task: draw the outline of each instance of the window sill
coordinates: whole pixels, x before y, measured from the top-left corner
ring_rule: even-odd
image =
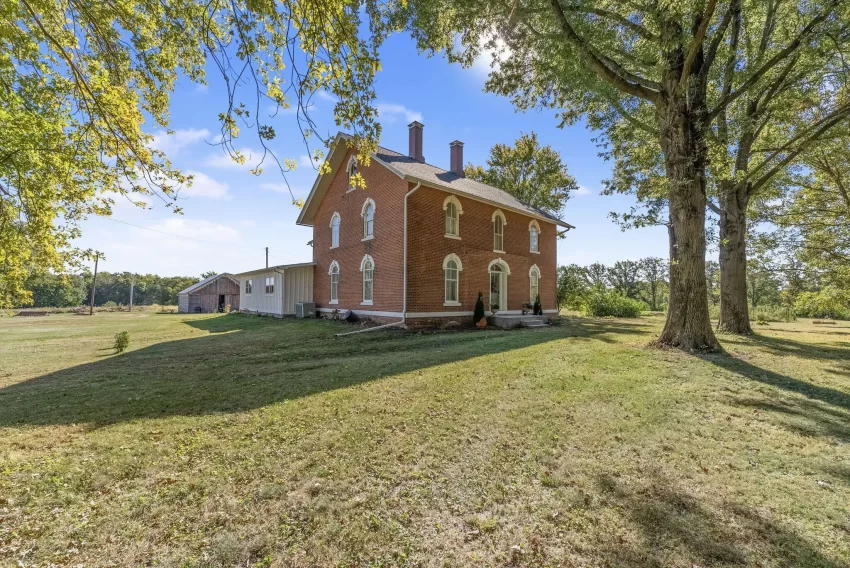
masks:
[[[460,307],[463,305],[459,302],[444,302],[443,306],[446,307]]]
[[[346,192],[346,193],[350,193],[356,190],[358,188],[354,187],[349,187]]]
[[[338,305],[338,300],[331,300],[327,303],[329,303],[329,305]]]
[[[530,250],[529,252],[533,254],[540,254],[540,251],[538,251]]]
[[[506,254],[505,251],[501,250],[498,250],[494,249],[493,252],[496,253],[502,254]]]
[[[335,246],[328,247],[332,250],[340,247],[337,245]]]
[[[457,235],[445,234],[445,238],[446,238],[457,240],[461,240],[461,237]]]
[[[374,235],[366,237],[365,237],[361,239],[361,242],[364,242],[369,241],[374,239]]]
[[[371,306],[373,305],[373,301],[362,301],[360,305],[367,306]]]

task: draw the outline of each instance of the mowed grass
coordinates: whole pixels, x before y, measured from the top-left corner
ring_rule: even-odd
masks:
[[[328,321],[283,321],[245,316],[125,314],[0,319],[0,565],[145,566],[816,566],[850,566],[850,326],[800,323],[761,325],[755,338],[720,337],[728,352],[701,357],[647,346],[664,321],[657,317],[628,321],[569,318],[562,326],[523,331],[471,331],[419,334],[389,331],[334,338],[347,325]],[[110,349],[116,331],[130,331],[131,349],[117,356]]]

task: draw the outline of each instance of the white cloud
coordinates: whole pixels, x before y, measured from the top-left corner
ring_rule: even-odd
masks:
[[[407,108],[403,105],[399,104],[380,103],[376,105],[376,109],[382,122],[389,123],[396,122],[402,115],[407,123],[415,121],[423,122],[423,117],[421,113]]]
[[[580,185],[577,190],[573,192],[573,196],[577,196],[594,195],[598,193],[594,191],[585,186]]]
[[[313,161],[309,155],[303,154],[298,157],[298,165],[303,168],[317,169],[318,164]]]
[[[249,170],[258,166],[263,158],[264,154],[262,150],[258,151],[247,147],[235,149],[246,159],[243,163],[236,162],[230,155],[222,149],[214,154],[209,156],[204,160],[203,165],[207,167],[222,169]]]
[[[262,189],[276,192],[288,194],[290,190],[285,183],[281,182],[275,183],[266,182],[258,185]]]
[[[236,229],[227,225],[200,219],[189,219],[180,217],[166,219],[154,225],[148,225],[149,230],[135,229],[139,236],[149,240],[171,235],[181,237],[187,237],[195,241],[185,239],[184,242],[204,246],[196,241],[203,241],[227,243],[233,243],[241,238],[241,233]],[[162,235],[166,232],[170,235]]]
[[[331,102],[337,102],[337,100],[335,96],[327,91],[323,90],[319,90],[316,94],[318,98]]]
[[[211,132],[207,129],[179,129],[169,133],[165,130],[161,129],[153,133],[154,138],[151,144],[152,148],[159,150],[165,153],[168,157],[172,159],[180,154],[182,150],[191,145],[204,140]]]
[[[215,180],[203,172],[197,171],[189,171],[185,173],[194,177],[191,185],[186,184],[180,189],[179,194],[182,197],[186,196],[191,197],[203,197],[213,199],[228,199],[231,197],[228,184],[221,182]]]

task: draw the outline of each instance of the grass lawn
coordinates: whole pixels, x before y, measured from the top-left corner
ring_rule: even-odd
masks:
[[[721,335],[727,353],[699,356],[647,347],[663,322],[658,316],[629,321],[570,319],[558,327],[518,331],[475,331],[417,334],[389,331],[333,339],[346,324],[231,316],[104,313],[91,317],[0,318],[0,564],[98,566],[701,566],[850,566],[850,326],[797,323],[758,326],[759,335],[744,339]],[[130,331],[131,350],[116,356],[109,349],[116,331]]]

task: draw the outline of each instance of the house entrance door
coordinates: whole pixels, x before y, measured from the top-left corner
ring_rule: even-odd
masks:
[[[505,273],[500,265],[496,264],[490,268],[490,301],[488,307],[492,310],[501,310],[506,308],[503,304],[504,296],[504,281]]]

